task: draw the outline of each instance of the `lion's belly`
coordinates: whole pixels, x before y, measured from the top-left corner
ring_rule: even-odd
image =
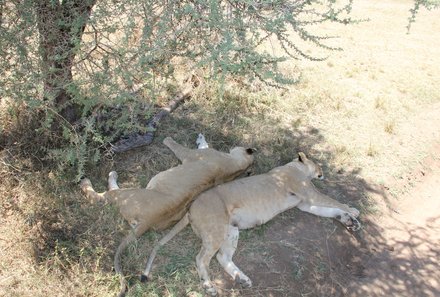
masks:
[[[254,201],[251,203],[236,208],[232,210],[231,215],[231,224],[238,227],[240,229],[248,229],[266,223],[277,215],[285,211],[298,205],[301,201],[297,196],[288,194],[290,195],[281,199],[269,199],[262,202],[258,202]]]

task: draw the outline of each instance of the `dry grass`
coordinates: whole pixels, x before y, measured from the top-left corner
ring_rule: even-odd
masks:
[[[152,146],[115,157],[104,162],[101,169],[90,170],[90,177],[99,190],[104,190],[106,173],[113,168],[120,172],[121,186],[144,186],[154,174],[177,164],[176,160],[160,141],[166,136],[171,136],[181,143],[194,147],[197,133],[202,132],[213,147],[224,151],[237,144],[255,146],[259,151],[253,171],[259,173],[289,161],[297,151],[303,150],[323,164],[328,181],[317,185],[337,199],[364,206],[364,211],[373,211],[376,207],[368,198],[368,190],[408,171],[427,153],[434,137],[438,137],[440,101],[440,33],[439,11],[421,14],[408,36],[405,29],[410,1],[361,1],[354,8],[354,15],[370,17],[371,21],[352,26],[327,26],[316,30],[333,34],[335,30],[341,37],[336,41],[345,51],[332,53],[326,62],[319,63],[303,61],[283,66],[286,73],[296,75],[298,68],[302,70],[302,82],[286,90],[275,90],[257,82],[251,90],[236,82],[220,87],[216,83],[206,82],[193,98],[161,124],[157,138]],[[111,269],[114,248],[128,227],[111,206],[89,206],[77,189],[42,169],[38,170],[26,160],[15,158],[3,149],[0,164],[1,219],[0,224],[0,296],[111,296],[117,291],[118,283]],[[242,290],[232,286],[216,263],[212,263],[213,275],[227,296],[268,296],[269,288],[274,296],[292,296],[294,291],[309,296],[317,296],[330,286],[326,280],[331,280],[332,289],[339,290],[328,267],[326,251],[313,246],[309,248],[305,239],[271,246],[264,228],[244,233],[237,255],[238,261],[243,260],[244,270],[261,282],[253,290]],[[186,230],[162,250],[157,259],[152,282],[147,285],[140,284],[133,278],[130,296],[202,296],[195,268],[194,258],[200,244],[190,229]],[[127,274],[134,276],[141,271],[150,248],[162,234],[151,232],[140,239],[124,258],[123,266]],[[272,237],[287,235],[276,230],[289,230],[287,226],[293,217],[300,222],[305,219],[295,211],[281,216],[274,225],[268,225]],[[285,267],[276,259],[286,249],[296,255]],[[257,273],[268,270],[274,273],[272,286],[265,286],[265,277]],[[319,225],[329,234],[333,234],[333,222],[319,219]],[[317,218],[305,217],[313,223]]]

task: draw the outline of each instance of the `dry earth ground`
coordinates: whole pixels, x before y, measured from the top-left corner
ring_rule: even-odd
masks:
[[[259,173],[289,161],[295,152],[303,150],[323,164],[327,179],[316,186],[336,199],[361,207],[364,229],[353,235],[333,221],[293,210],[282,214],[270,223],[254,230],[241,232],[235,261],[253,280],[254,288],[243,289],[233,283],[214,260],[211,264],[212,276],[224,296],[439,296],[439,211],[440,99],[440,11],[422,12],[408,36],[405,28],[411,1],[357,1],[353,13],[359,17],[369,17],[371,21],[352,26],[328,26],[318,29],[333,35],[335,31],[342,37],[336,40],[344,52],[332,52],[325,63],[300,62],[298,67],[303,70],[301,83],[286,91],[276,91],[260,86],[259,92],[247,92],[239,87],[226,88],[223,100],[214,98],[216,93],[207,87],[179,109],[161,125],[159,137],[152,146],[117,156],[90,172],[93,181],[102,191],[106,174],[112,169],[119,171],[122,186],[144,186],[153,175],[178,163],[161,142],[164,136],[172,136],[182,143],[192,146],[197,132],[204,132],[213,147],[223,150],[237,144],[250,144],[260,149],[253,171]],[[1,152],[0,175],[1,213],[0,222],[0,296],[114,296],[119,284],[111,268],[114,249],[128,227],[112,207],[90,206],[75,187],[66,186],[43,168],[36,173],[28,160],[19,160],[6,149]],[[197,277],[194,260],[201,244],[188,227],[159,253],[150,284],[140,284],[136,279],[153,244],[162,234],[151,232],[137,241],[124,258],[123,268],[131,278],[130,296],[203,296]],[[295,73],[296,68],[285,64],[285,71]]]
[[[393,201],[393,205],[384,217],[374,220],[378,230],[372,230],[368,225],[365,231],[368,235],[366,241],[370,247],[371,254],[361,254],[361,259],[363,272],[359,277],[351,278],[347,296],[440,296],[440,273],[439,269],[440,243],[440,201],[439,197],[440,191],[440,146],[438,142],[432,152],[432,157],[428,158],[420,168],[405,177],[407,181],[416,180],[414,188],[397,200]]]

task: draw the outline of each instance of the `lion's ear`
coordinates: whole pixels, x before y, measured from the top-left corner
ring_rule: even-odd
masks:
[[[307,159],[306,155],[302,152],[299,152],[298,155],[298,160],[303,163],[307,160]]]
[[[255,152],[258,151],[254,148],[247,148],[246,151],[249,155],[251,155]]]

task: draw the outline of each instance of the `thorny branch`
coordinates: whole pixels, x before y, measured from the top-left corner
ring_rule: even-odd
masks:
[[[158,125],[161,120],[176,109],[178,106],[191,97],[194,87],[198,87],[198,81],[193,83],[187,87],[173,98],[166,107],[161,108],[150,120],[147,125],[147,133],[139,133],[135,134],[123,139],[118,140],[111,148],[111,152],[119,153],[127,151],[132,149],[151,144],[154,138],[154,135]]]

